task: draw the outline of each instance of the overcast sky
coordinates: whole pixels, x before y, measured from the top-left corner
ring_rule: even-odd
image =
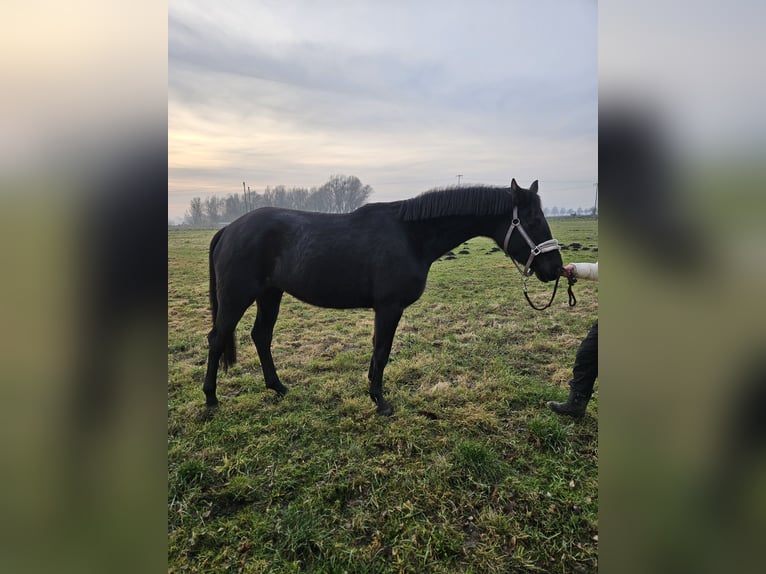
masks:
[[[458,173],[464,182],[508,185],[513,176],[524,187],[539,178],[544,206],[591,207],[597,178],[597,9],[595,1],[502,1],[496,0],[391,2],[280,0],[205,2],[171,0],[169,6],[168,55],[169,218],[181,218],[192,197],[241,192],[243,181],[259,192],[268,185],[319,186],[333,174],[355,175],[375,190],[370,201],[389,201],[413,196],[434,186],[456,185]]]

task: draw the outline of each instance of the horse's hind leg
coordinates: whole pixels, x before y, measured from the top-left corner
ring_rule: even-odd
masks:
[[[277,319],[283,293],[277,289],[266,293],[256,299],[258,309],[254,326],[251,332],[252,338],[258,353],[265,380],[266,387],[274,390],[280,395],[284,395],[288,390],[280,381],[275,368],[271,352],[271,346],[274,326]]]
[[[202,389],[206,397],[206,406],[213,407],[218,405],[218,400],[216,394],[217,380],[217,376],[220,359],[224,351],[224,339],[220,334],[219,330],[214,326],[208,335],[208,348],[207,369]]]
[[[217,406],[218,402],[216,394],[218,368],[222,356],[226,367],[236,362],[236,351],[235,332],[236,326],[246,310],[253,301],[243,299],[234,304],[232,302],[222,303],[219,308],[214,326],[208,335],[209,348],[208,352],[207,369],[203,389],[206,399],[206,406],[211,407]]]
[[[374,371],[375,363],[374,352],[371,358],[370,363],[368,371],[368,380],[372,380],[373,375]],[[375,338],[374,334],[372,339],[373,349],[375,348]]]
[[[375,313],[375,327],[373,355],[368,376],[370,381],[370,396],[377,406],[377,413],[388,416],[392,414],[392,406],[384,399],[382,381],[383,371],[388,361],[393,341],[394,335],[403,311],[402,307],[393,307],[376,308]]]

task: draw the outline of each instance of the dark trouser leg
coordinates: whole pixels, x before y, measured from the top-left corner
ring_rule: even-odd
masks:
[[[548,407],[556,413],[576,417],[582,417],[593,392],[593,388],[598,372],[598,321],[596,321],[578,348],[573,369],[573,378],[569,381],[570,391],[567,401],[563,402],[555,402],[551,401],[547,403]]]
[[[590,398],[593,392],[594,385],[598,372],[598,321],[596,321],[590,329],[588,333],[581,343],[576,354],[575,362],[573,368],[573,377],[569,384],[571,389]]]

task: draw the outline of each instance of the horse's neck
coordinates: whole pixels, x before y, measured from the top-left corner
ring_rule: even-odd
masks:
[[[443,255],[471,238],[479,236],[490,236],[494,228],[493,223],[485,219],[465,216],[467,217],[451,217],[439,218],[420,222],[415,225],[415,240],[419,242],[422,253],[430,261],[434,261]]]

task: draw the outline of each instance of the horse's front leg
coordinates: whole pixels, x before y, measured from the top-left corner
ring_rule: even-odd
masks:
[[[375,309],[375,318],[373,354],[368,375],[370,382],[370,396],[377,406],[377,413],[388,416],[392,414],[392,406],[383,398],[383,387],[382,382],[383,372],[389,357],[395,332],[403,311],[400,306],[388,306]]]

